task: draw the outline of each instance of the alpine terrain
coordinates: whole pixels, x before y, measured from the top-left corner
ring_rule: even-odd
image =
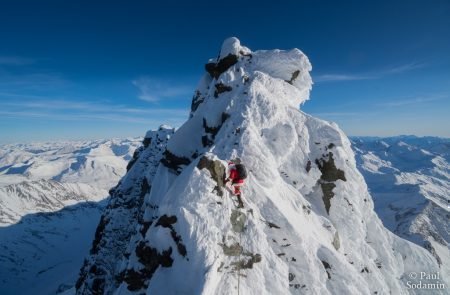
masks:
[[[87,255],[97,225],[106,203],[109,189],[125,174],[127,163],[132,157],[134,150],[140,145],[141,139],[127,139],[123,140],[99,140],[95,141],[18,144],[2,145],[0,149],[0,294],[53,294],[74,286],[83,258]]]
[[[375,204],[375,210],[387,228],[396,234],[425,248],[435,257],[441,268],[441,276],[450,277],[450,166],[450,139],[431,137],[399,136],[386,138],[351,137],[353,149],[356,155],[357,165],[366,180]]]
[[[447,277],[420,278],[417,273],[436,274],[441,270],[438,261],[429,251],[395,235],[385,228],[375,212],[373,202],[363,177],[358,170],[349,140],[337,125],[309,116],[298,109],[308,98],[312,85],[309,59],[298,49],[289,50],[251,51],[235,38],[224,40],[219,56],[206,64],[206,70],[193,97],[190,118],[169,139],[165,148],[158,147],[161,137],[153,137],[131,162],[129,172],[112,191],[108,206],[99,223],[91,250],[83,265],[76,287],[78,294],[346,294],[389,294],[428,293],[422,286],[433,287],[433,294],[446,294]],[[235,198],[223,183],[228,161],[241,162],[247,167],[248,176],[242,189],[244,208],[237,208]]]

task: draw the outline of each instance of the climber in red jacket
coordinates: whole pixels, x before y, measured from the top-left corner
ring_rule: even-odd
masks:
[[[231,186],[233,187],[234,191],[234,195],[236,195],[239,203],[239,207],[243,208],[243,203],[241,197],[241,192],[240,188],[244,185],[244,180],[247,176],[247,172],[245,166],[242,164],[236,164],[232,162],[228,162],[229,168],[229,175],[225,180],[225,184],[226,184],[231,181]]]

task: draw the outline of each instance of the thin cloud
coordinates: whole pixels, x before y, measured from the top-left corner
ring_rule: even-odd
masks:
[[[20,74],[15,74],[8,72],[0,72],[0,86],[4,89],[16,89],[20,86],[20,89],[37,90],[45,90],[57,88],[61,88],[66,87],[72,84],[71,82],[62,77],[62,75],[58,73],[42,73]]]
[[[187,118],[189,113],[189,109],[176,108],[159,108],[143,109],[131,108],[124,105],[116,104],[112,104],[84,101],[52,100],[43,99],[38,101],[21,101],[20,103],[8,101],[0,101],[0,116],[12,118],[43,118],[53,120],[70,121],[85,120],[116,121],[132,123],[152,124],[161,123],[177,124],[181,125]]]
[[[314,116],[323,117],[343,117],[354,116],[361,115],[361,113],[351,112],[324,112],[322,113],[313,113]]]
[[[418,63],[414,62],[412,63],[411,63],[394,67],[391,68],[385,71],[385,74],[390,74],[388,73],[394,74],[407,72],[418,69],[426,67],[429,64],[423,63]]]
[[[392,67],[382,70],[377,71],[362,73],[356,73],[350,74],[346,73],[324,74],[316,76],[313,80],[318,83],[323,82],[334,82],[345,81],[366,80],[370,80],[379,79],[389,75],[398,74],[407,72],[426,67],[429,64],[425,63],[419,63],[414,62],[406,64]]]
[[[399,107],[411,105],[415,105],[435,101],[448,97],[448,95],[435,95],[433,96],[424,96],[414,97],[406,99],[400,100],[394,100],[378,104],[378,106],[387,107]]]
[[[13,66],[19,66],[32,64],[36,62],[36,60],[35,59],[22,57],[16,56],[0,56],[0,65]]]
[[[150,102],[157,102],[163,99],[172,98],[189,95],[193,92],[192,88],[185,85],[175,84],[165,81],[154,79],[147,77],[141,77],[137,79],[132,81],[132,84],[138,88],[138,98],[145,101]]]
[[[325,75],[320,75],[315,78],[314,81],[317,82],[321,82],[340,81],[346,81],[361,80],[374,79],[374,77],[373,76],[361,75],[339,74],[323,74]]]

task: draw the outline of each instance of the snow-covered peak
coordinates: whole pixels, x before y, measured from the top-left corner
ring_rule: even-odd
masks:
[[[312,67],[307,57],[299,49],[283,50],[261,50],[253,52],[245,46],[242,46],[237,38],[232,37],[224,41],[220,54],[217,60],[210,60],[205,67],[208,73],[201,79],[192,104],[192,113],[196,110],[199,104],[203,102],[208,95],[212,95],[217,98],[219,93],[230,91],[241,84],[247,84],[252,82],[255,77],[267,76],[267,78],[289,84],[293,86],[285,102],[296,108],[305,101],[309,99],[309,95],[312,85],[312,80],[309,73]]]
[[[437,272],[439,266],[433,256],[420,247],[408,243],[386,230],[374,212],[372,200],[362,176],[357,170],[349,139],[336,125],[310,116],[299,110],[299,105],[308,98],[312,83],[309,73],[311,66],[307,57],[299,50],[240,51],[238,39],[228,39],[222,56],[205,66],[206,71],[193,98],[190,117],[169,139],[158,166],[134,166],[122,180],[121,198],[132,199],[130,192],[143,184],[128,181],[132,175],[148,175],[142,210],[134,216],[136,227],[122,259],[109,260],[110,255],[97,256],[105,264],[95,264],[96,273],[80,277],[78,290],[82,292],[128,294],[133,292],[155,294],[231,294],[237,291],[243,294],[405,294],[409,271]],[[224,174],[229,160],[245,163],[249,174],[242,189],[245,209],[237,209],[233,202],[234,198],[223,184]],[[108,214],[109,223],[115,224],[114,214]],[[145,163],[139,156],[135,161]]]
[[[235,37],[232,37],[225,39],[222,45],[219,57],[219,59],[225,58],[227,56],[231,54],[232,55],[248,54],[251,52],[247,47],[241,46],[240,41],[240,40]]]

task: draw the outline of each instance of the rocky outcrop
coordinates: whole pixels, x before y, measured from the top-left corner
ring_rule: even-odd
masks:
[[[333,190],[336,186],[334,181],[341,180],[346,181],[345,175],[344,171],[337,168],[334,162],[333,153],[329,152],[327,156],[319,160],[315,160],[317,165],[322,174],[319,182],[321,186],[323,194],[323,201],[328,214],[331,206],[331,200],[334,196]]]
[[[225,166],[219,161],[217,160],[212,160],[205,156],[202,156],[199,161],[197,165],[197,168],[201,170],[202,169],[206,169],[210,172],[211,176],[216,183],[217,184],[214,189],[214,190],[219,196],[223,196],[223,192],[224,182],[226,170]]]
[[[238,55],[232,54],[228,54],[228,55],[221,59],[216,62],[212,62],[208,63],[205,65],[205,69],[213,78],[217,79],[218,77],[232,66],[238,62]]]
[[[110,267],[127,256],[127,248],[131,237],[135,234],[139,224],[143,223],[142,216],[143,212],[141,208],[146,194],[150,192],[152,184],[152,179],[163,155],[167,141],[173,133],[173,129],[164,127],[156,131],[147,133],[145,145],[136,151],[129,165],[127,174],[116,187],[110,190],[110,200],[102,216],[96,231],[90,254],[86,259],[80,271],[80,275],[76,284],[77,294],[109,294],[125,279],[136,283],[136,274],[131,272],[125,273],[117,273],[117,267]]]

